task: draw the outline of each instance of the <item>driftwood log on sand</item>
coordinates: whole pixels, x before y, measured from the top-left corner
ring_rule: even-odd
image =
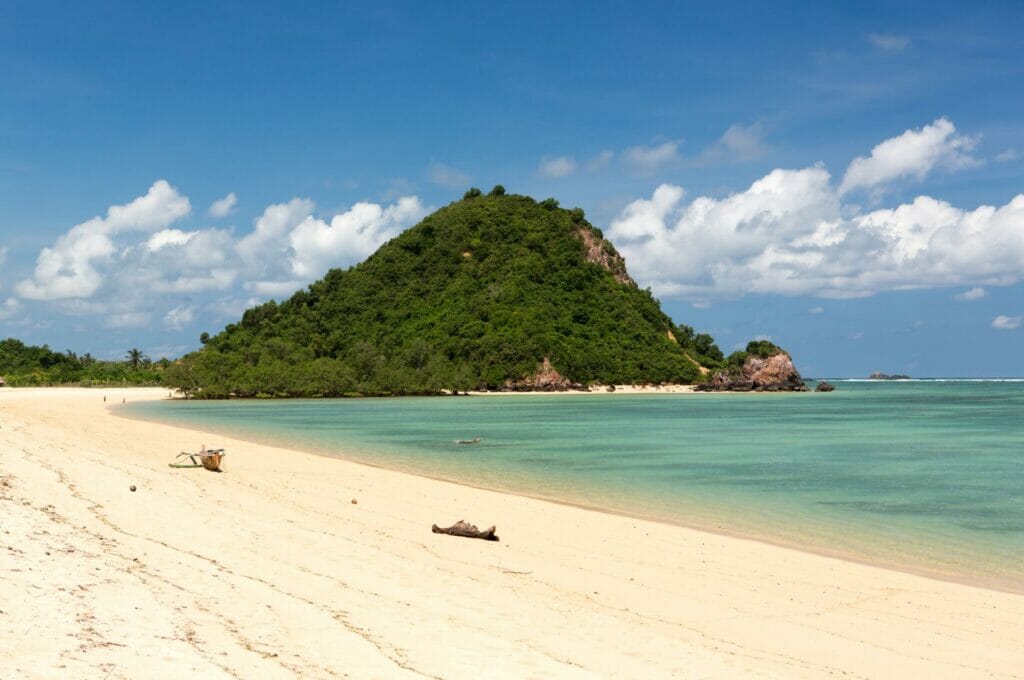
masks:
[[[433,533],[438,533],[464,537],[475,538],[492,541],[497,541],[500,539],[495,535],[496,527],[493,526],[483,531],[478,530],[476,526],[472,525],[460,520],[450,527],[444,528],[438,527],[435,523],[432,527]]]

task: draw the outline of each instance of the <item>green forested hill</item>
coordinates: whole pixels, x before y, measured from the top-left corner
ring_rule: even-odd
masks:
[[[166,382],[197,396],[312,396],[316,395],[430,393],[448,389],[493,388],[534,375],[545,358],[562,377],[574,383],[693,382],[701,377],[693,358],[714,366],[723,359],[710,337],[671,323],[649,291],[639,289],[628,276],[620,255],[584,217],[582,210],[562,210],[552,198],[541,202],[497,188],[486,196],[472,189],[464,199],[442,208],[386,244],[364,262],[346,271],[330,270],[324,278],[279,304],[272,301],[250,310],[214,337],[203,336],[204,347],[168,369]]]

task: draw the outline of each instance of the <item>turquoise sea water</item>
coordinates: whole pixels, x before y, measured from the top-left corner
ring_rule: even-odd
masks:
[[[128,405],[131,415],[287,445],[372,464],[492,488],[731,533],[960,580],[1024,591],[1024,381],[912,381],[904,382],[837,382],[838,391],[828,394],[563,395],[208,402],[165,401]],[[479,445],[456,445],[453,440],[481,437]]]

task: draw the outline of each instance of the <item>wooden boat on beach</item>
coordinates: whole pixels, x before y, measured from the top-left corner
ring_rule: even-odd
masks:
[[[211,471],[219,472],[222,460],[226,453],[224,449],[206,449],[204,446],[198,453],[182,452],[177,456],[174,463],[168,465],[173,468],[187,468],[202,467]],[[191,463],[183,462],[186,457]]]

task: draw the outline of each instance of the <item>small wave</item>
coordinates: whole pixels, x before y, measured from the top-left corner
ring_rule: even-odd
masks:
[[[823,378],[822,380],[826,380],[830,382],[871,383],[908,382],[945,382],[960,383],[964,382],[977,383],[1017,383],[1024,382],[1024,378],[920,378],[898,379],[879,379],[857,378]]]
[[[936,378],[934,379],[926,379],[923,381],[932,382],[1014,382],[1024,382],[1024,378]]]

